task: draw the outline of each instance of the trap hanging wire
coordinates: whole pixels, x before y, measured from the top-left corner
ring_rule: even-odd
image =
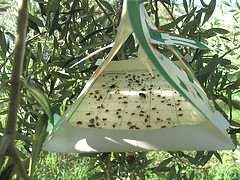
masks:
[[[55,116],[55,119],[59,118],[58,123],[53,126],[44,144],[44,149],[49,151],[60,152],[114,152],[137,151],[160,150],[210,150],[233,149],[234,147],[230,137],[227,133],[229,126],[228,122],[214,107],[192,73],[181,59],[181,56],[174,46],[179,45],[203,49],[209,48],[203,43],[188,39],[178,37],[159,32],[150,21],[143,4],[138,1],[124,1],[120,25],[119,24],[117,35],[112,48],[106,59],[102,62],[89,80],[76,101],[62,117]],[[139,57],[121,61],[111,61],[131,33],[133,32],[140,46]],[[161,54],[154,48],[153,44],[161,44],[172,50],[173,53],[179,57],[179,62],[178,66]]]

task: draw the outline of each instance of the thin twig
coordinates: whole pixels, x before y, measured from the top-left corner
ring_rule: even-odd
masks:
[[[240,45],[236,47],[232,49],[231,49],[222,55],[220,58],[222,58],[231,52],[235,50],[240,48]]]

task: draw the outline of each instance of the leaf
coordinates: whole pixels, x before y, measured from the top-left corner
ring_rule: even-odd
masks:
[[[36,24],[30,20],[29,19],[28,25],[29,27],[39,33],[40,33],[40,29],[38,28],[37,24]]]
[[[28,91],[35,99],[41,106],[42,108],[48,116],[50,120],[51,123],[53,123],[53,115],[48,101],[46,97],[40,89],[35,86],[37,85],[35,85],[30,81],[26,81],[22,79],[21,79],[23,83],[23,84]]]
[[[213,151],[209,151],[207,155],[202,157],[201,161],[198,163],[203,166],[211,159],[211,158],[213,154]]]
[[[222,34],[226,34],[231,33],[227,30],[222,28],[212,28],[206,31],[214,31],[215,33]]]
[[[183,2],[184,8],[187,14],[188,14],[188,5],[186,0],[183,0]]]
[[[38,3],[41,13],[42,16],[46,15],[47,9],[46,10],[46,5],[44,5],[44,3],[40,1]]]
[[[4,169],[0,172],[0,179],[4,180],[8,180],[12,179],[13,173],[15,168],[15,164],[10,164],[12,165],[9,165]]]
[[[187,13],[187,16],[185,20],[184,21],[185,23],[189,23],[187,22],[190,21],[193,17],[197,9],[197,7],[194,7],[189,13],[188,15]]]
[[[99,0],[102,5],[107,9],[112,12],[114,12],[114,10],[111,4],[108,2],[104,0]]]
[[[220,38],[228,41],[232,41],[228,38],[223,36],[219,36]]]
[[[231,60],[223,58],[222,58],[220,63],[222,66],[226,66],[231,65]]]
[[[35,170],[35,166],[39,158],[39,155],[41,151],[43,143],[44,142],[46,138],[48,133],[47,132],[47,127],[48,123],[47,118],[45,115],[41,117],[39,121],[37,121],[37,124],[35,129],[36,131],[34,135],[34,137],[32,149],[32,169],[31,175]]]
[[[171,1],[169,0],[160,0],[161,3],[165,3],[169,5],[171,5]]]
[[[36,24],[36,25],[40,27],[44,27],[44,25],[41,19],[36,16],[34,16],[30,14],[28,16],[29,20]]]
[[[42,21],[37,17],[30,14],[29,13],[28,18],[29,27],[33,29],[37,32],[40,33],[39,27],[44,27],[44,25]]]
[[[48,14],[51,13],[56,13],[58,10],[60,6],[60,1],[62,0],[49,0],[47,4],[47,10]]]
[[[207,9],[205,13],[204,19],[202,25],[204,24],[209,20],[213,13],[215,9],[216,5],[216,0],[211,0],[211,2],[209,4]]]
[[[192,157],[186,154],[183,154],[183,157],[187,159],[191,164],[198,165],[199,163],[199,158],[196,154],[196,157]]]
[[[197,26],[200,26],[203,12],[201,11],[199,11],[196,16],[194,20],[196,22]]]
[[[57,10],[54,14],[54,15],[53,19],[49,28],[49,34],[50,36],[55,32],[53,31],[57,30],[61,31],[61,27],[58,22],[59,18],[59,10]]]
[[[194,180],[194,179],[195,175],[194,177],[195,173],[194,170],[193,170],[190,175],[189,180]]]
[[[190,34],[194,33],[197,27],[196,21],[192,20],[194,21],[188,21],[190,22],[186,23],[182,32],[183,36],[184,35],[188,34],[189,31]]]
[[[168,158],[162,161],[155,169],[156,170],[161,171],[165,168],[166,168],[168,164],[172,161],[173,157],[169,157],[171,158]]]
[[[8,112],[8,110],[2,110],[4,111],[0,111],[0,115],[6,115]]]
[[[236,0],[236,5],[238,9],[239,11],[240,9],[240,5]]]
[[[197,75],[198,76],[202,77],[201,76],[203,77],[201,78],[207,78],[209,75],[210,74],[215,71],[215,70],[217,66],[220,62],[220,60],[217,55],[214,55],[213,57],[204,68],[203,67]]]
[[[5,59],[7,51],[7,43],[4,32],[0,30],[0,45],[2,52],[2,57]]]
[[[231,81],[236,81],[240,79],[240,70],[236,71],[234,73],[230,74],[228,74],[227,78]]]
[[[203,7],[207,7],[207,4],[202,0],[200,0],[201,3]]]
[[[169,174],[169,178],[167,179],[174,179],[175,176],[176,178],[177,173],[176,175],[176,170],[175,166],[172,166],[170,169]],[[179,179],[179,178],[178,177],[178,179]]]
[[[168,30],[175,27],[178,23],[182,21],[187,15],[183,15],[181,16],[176,19],[174,19],[176,20],[168,24],[166,24],[160,27],[160,28],[164,30]]]
[[[221,164],[223,163],[222,159],[220,155],[216,150],[214,153],[213,153],[216,158],[218,159]]]

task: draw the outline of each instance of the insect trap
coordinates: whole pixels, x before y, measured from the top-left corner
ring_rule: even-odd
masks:
[[[176,45],[188,46],[194,48],[206,49],[208,47],[203,43],[158,32],[149,19],[143,4],[137,1],[124,1],[122,16],[114,44],[107,58],[102,62],[89,80],[76,101],[68,110],[53,128],[44,144],[44,149],[49,151],[62,152],[113,152],[136,151],[163,150],[210,150],[233,149],[234,146],[227,132],[229,124],[225,118],[216,110],[195,78],[189,69],[184,63],[180,53],[173,47]],[[132,32],[140,44],[139,57],[126,60],[110,62],[121,46],[126,40]],[[179,59],[178,64],[174,63],[155,49],[154,44],[160,44],[171,50]]]

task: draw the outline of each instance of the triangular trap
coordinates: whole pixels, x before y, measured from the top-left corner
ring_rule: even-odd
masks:
[[[83,89],[78,99],[69,109],[51,131],[44,145],[44,150],[59,152],[114,152],[135,151],[158,150],[210,150],[233,149],[234,146],[227,132],[229,124],[225,118],[216,110],[191,72],[181,59],[182,57],[172,45],[181,45],[199,48],[209,48],[202,43],[158,32],[154,26],[150,22],[143,5],[137,1],[125,1],[120,24],[115,42],[106,60],[104,60]],[[116,61],[110,62],[121,46],[132,32],[133,32],[139,43],[140,47],[140,54],[138,58],[122,61]],[[180,64],[175,64],[155,49],[153,44],[162,44],[167,46],[180,60]]]

